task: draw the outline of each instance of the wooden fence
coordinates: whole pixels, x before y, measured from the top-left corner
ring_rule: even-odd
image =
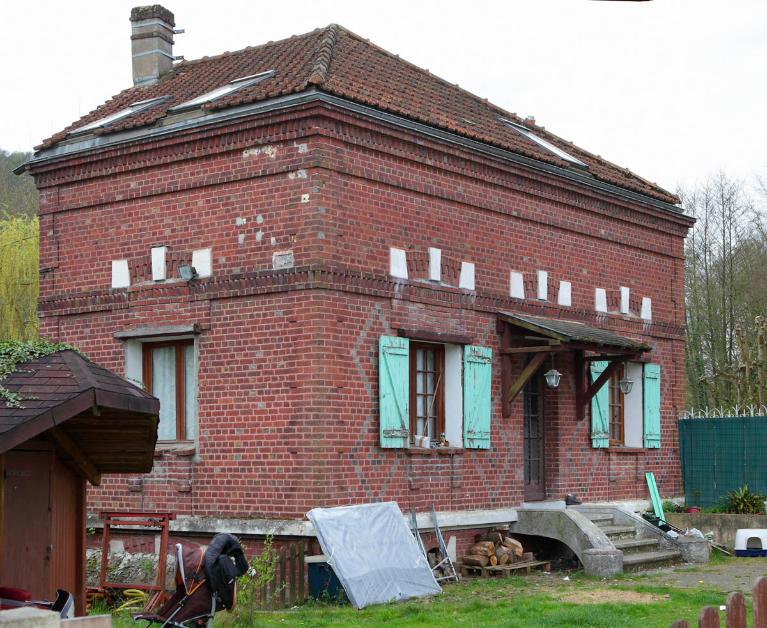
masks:
[[[306,598],[306,573],[304,560],[305,552],[305,542],[296,542],[280,548],[277,552],[277,559],[275,577],[257,590],[255,598],[255,607],[264,610],[270,610],[290,607],[304,602]]]
[[[725,628],[747,628],[747,615],[745,599],[741,592],[732,592],[727,596],[725,615]],[[767,628],[767,577],[762,577],[757,579],[752,590],[753,602],[753,628]],[[698,628],[720,628],[719,609],[710,606],[702,609],[699,615]],[[679,620],[672,623],[671,628],[690,628],[689,622]]]

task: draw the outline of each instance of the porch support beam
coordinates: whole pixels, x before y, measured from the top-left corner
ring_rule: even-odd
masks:
[[[535,353],[531,360],[523,370],[517,379],[507,390],[505,403],[506,403],[510,406],[516,397],[521,391],[525,385],[538,369],[547,357],[547,353],[539,352],[540,353]]]
[[[505,348],[501,349],[501,353],[510,355],[517,354],[548,352],[562,352],[570,350],[570,348],[566,346],[562,346],[559,341],[552,341],[552,344],[540,346],[522,346]]]
[[[91,460],[74,440],[60,427],[54,427],[49,430],[50,436],[57,446],[67,454],[71,459],[72,463],[91,484],[95,486],[100,485],[101,479],[101,474]]]
[[[642,354],[636,353],[625,353],[621,354],[607,354],[589,355],[584,357],[585,362],[602,361],[611,361],[618,360],[622,362],[639,359]]]

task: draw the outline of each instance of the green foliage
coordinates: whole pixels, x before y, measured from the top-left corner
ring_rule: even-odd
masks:
[[[735,490],[728,492],[724,500],[725,512],[732,514],[759,514],[763,513],[765,496],[757,494],[751,491],[747,484]]]
[[[38,334],[37,304],[39,289],[39,230],[38,219],[21,216],[5,217],[0,213],[0,301],[0,338],[27,340],[35,339]]]
[[[670,500],[665,500],[662,502],[662,506],[664,513],[669,514],[667,513],[681,512],[683,509],[674,502]]]
[[[14,169],[26,162],[33,156],[29,153],[16,152],[10,153],[0,149],[0,218],[7,217],[23,217],[29,220],[37,215],[39,202],[38,193],[31,176],[27,174],[17,175],[13,173]]]
[[[63,350],[69,349],[77,351],[75,347],[67,344],[53,343],[43,339],[34,341],[0,340],[0,382],[16,370],[18,365]],[[0,383],[0,402],[4,400],[7,407],[23,407],[22,402],[25,397],[21,394],[8,390]]]
[[[251,617],[256,610],[256,604],[258,591],[267,584],[273,581],[277,575],[278,554],[273,545],[273,535],[267,535],[264,541],[264,547],[260,554],[255,554],[250,558],[250,570],[237,581],[237,604],[234,610],[235,623]],[[243,544],[243,550],[247,555],[247,547]],[[279,591],[275,591],[276,596]]]

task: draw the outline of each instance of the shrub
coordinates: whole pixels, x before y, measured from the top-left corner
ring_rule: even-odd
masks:
[[[765,497],[757,494],[751,491],[747,484],[735,490],[728,492],[724,500],[725,512],[733,514],[761,514],[763,511]]]

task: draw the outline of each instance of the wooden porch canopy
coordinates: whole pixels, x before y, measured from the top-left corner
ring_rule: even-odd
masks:
[[[587,404],[624,362],[641,359],[643,354],[652,350],[650,346],[641,342],[615,334],[607,330],[588,326],[578,322],[504,312],[499,312],[498,317],[498,331],[502,334],[501,348],[502,370],[502,410],[504,418],[510,416],[512,403],[528,381],[551,354],[570,352],[574,354],[576,398],[576,418],[582,420]],[[586,365],[593,361],[603,361],[609,364],[595,381],[590,383],[586,375]],[[519,375],[514,376],[512,359],[513,355],[523,355],[529,359]]]
[[[159,418],[159,400],[128,381],[88,360],[73,350],[65,350],[19,365],[13,373],[1,382],[4,387],[23,396],[20,408],[10,407],[0,399],[0,455],[36,437],[50,440],[63,459],[94,485],[100,484],[101,473],[118,473],[149,472],[152,468]]]

